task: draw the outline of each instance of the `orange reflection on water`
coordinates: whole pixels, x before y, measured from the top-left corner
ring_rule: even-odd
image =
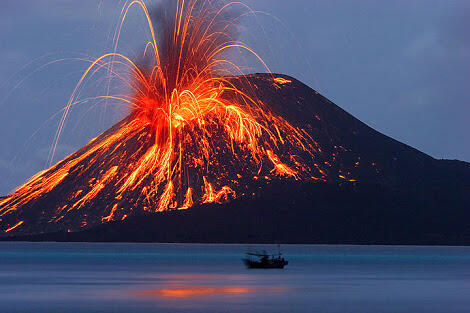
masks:
[[[181,286],[179,287],[165,288],[149,290],[143,290],[136,293],[140,296],[151,297],[156,297],[174,299],[183,299],[197,297],[220,294],[241,294],[257,292],[263,291],[274,292],[280,292],[284,290],[281,288],[262,288],[264,289],[250,287],[236,286]]]
[[[166,288],[151,290],[146,290],[138,292],[138,295],[149,297],[177,298],[188,298],[211,295],[218,294],[238,294],[254,292],[255,290],[254,288],[244,287],[226,287],[204,286],[183,286],[181,287],[170,288]]]

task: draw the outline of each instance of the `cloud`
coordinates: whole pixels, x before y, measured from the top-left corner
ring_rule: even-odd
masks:
[[[25,182],[26,180],[34,174],[36,170],[36,166],[30,166],[17,162],[8,161],[4,159],[0,159],[0,177],[2,178],[0,181],[0,197],[10,193],[18,186]]]
[[[427,56],[431,54],[434,55],[443,55],[443,50],[441,45],[438,40],[438,36],[437,32],[433,31],[428,31],[423,33],[416,37],[414,39],[409,45],[405,46],[404,51],[404,56],[412,58],[420,58],[424,55]]]

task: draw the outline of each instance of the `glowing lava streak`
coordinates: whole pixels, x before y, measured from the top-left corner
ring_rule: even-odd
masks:
[[[11,231],[18,227],[24,223],[24,221],[21,221],[11,227],[5,230],[6,233]]]
[[[302,165],[285,151],[301,150],[311,157],[317,144],[309,137],[304,137],[301,131],[270,111],[268,106],[239,89],[238,85],[251,86],[247,76],[232,77],[243,72],[227,55],[228,50],[249,52],[266,66],[259,56],[245,45],[235,40],[234,25],[244,14],[227,18],[226,11],[235,6],[247,7],[239,2],[222,3],[216,1],[178,0],[174,14],[162,14],[158,24],[154,26],[150,13],[142,1],[127,2],[123,10],[121,23],[117,31],[115,52],[102,55],[91,63],[76,86],[59,124],[52,151],[52,157],[71,107],[76,103],[84,81],[100,69],[104,69],[131,87],[132,94],[125,96],[103,96],[99,98],[120,99],[129,105],[130,115],[112,134],[99,136],[100,140],[92,141],[83,149],[35,177],[0,202],[0,217],[52,190],[70,175],[94,175],[85,186],[79,186],[57,209],[50,221],[60,221],[65,215],[81,209],[92,200],[111,193],[114,203],[109,203],[99,222],[125,218],[130,212],[119,211],[124,207],[140,206],[149,211],[162,211],[170,209],[187,209],[196,203],[223,202],[235,197],[235,187],[225,184],[237,182],[228,178],[235,175],[224,168],[235,163],[243,163],[248,175],[257,175],[268,166],[266,177],[270,172],[299,179]],[[129,10],[133,5],[143,9],[152,38],[145,48],[143,61],[135,62],[116,52],[121,30]],[[113,65],[128,64],[131,80],[115,71]],[[138,142],[138,147],[123,154],[117,154],[129,142]],[[289,84],[290,80],[272,77],[272,83]],[[293,165],[288,165],[281,158],[295,161]],[[104,169],[93,171],[95,167]]]

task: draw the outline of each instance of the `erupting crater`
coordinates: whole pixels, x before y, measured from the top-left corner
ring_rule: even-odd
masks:
[[[196,204],[228,201],[238,196],[254,196],[264,184],[274,179],[311,180],[327,180],[329,163],[321,157],[322,149],[308,130],[290,123],[256,93],[260,83],[274,95],[291,84],[293,80],[277,75],[233,75],[243,71],[226,55],[229,50],[243,51],[254,56],[264,65],[262,59],[248,47],[236,40],[235,25],[244,13],[224,14],[233,6],[247,7],[237,2],[207,1],[177,1],[154,19],[142,1],[127,2],[122,12],[122,20],[116,35],[116,49],[122,27],[130,8],[136,6],[142,8],[152,37],[144,49],[142,60],[136,62],[117,52],[105,54],[91,62],[75,89],[60,121],[52,152],[52,158],[71,107],[77,103],[77,97],[84,81],[102,68],[121,80],[131,89],[130,95],[111,95],[98,97],[120,100],[128,104],[129,116],[76,152],[50,168],[37,174],[10,195],[0,200],[0,220],[4,233],[13,233],[20,230],[27,233],[66,230],[72,231],[144,212],[159,212],[167,210],[187,209]],[[116,73],[115,64],[127,64],[131,78],[126,78],[125,73]]]

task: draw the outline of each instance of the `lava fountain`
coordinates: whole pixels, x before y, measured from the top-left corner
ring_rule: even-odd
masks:
[[[314,139],[304,130],[292,125],[247,91],[256,89],[234,60],[228,57],[230,51],[244,52],[253,56],[269,70],[260,57],[251,49],[236,39],[236,25],[243,16],[250,13],[250,9],[238,2],[179,0],[162,11],[157,19],[153,18],[143,1],[126,2],[116,36],[116,51],[103,55],[91,62],[74,90],[61,118],[51,152],[52,158],[71,107],[79,102],[78,96],[84,81],[97,71],[103,70],[123,81],[131,91],[128,95],[106,95],[97,98],[116,99],[125,103],[129,109],[128,117],[72,155],[36,175],[10,195],[0,200],[0,217],[4,232],[14,232],[21,228],[25,232],[41,232],[61,230],[74,230],[108,221],[124,219],[132,214],[189,208],[196,204],[228,201],[240,195],[252,195],[260,179],[267,182],[272,179],[326,179],[327,172],[311,161],[322,151]],[[145,45],[142,58],[134,61],[117,51],[120,32],[129,11],[132,7],[138,7],[144,12],[151,38]],[[270,74],[269,79],[276,88],[282,88],[291,82],[287,79]],[[117,64],[125,64],[130,75],[116,71]],[[227,14],[232,6],[245,8],[237,14]]]

